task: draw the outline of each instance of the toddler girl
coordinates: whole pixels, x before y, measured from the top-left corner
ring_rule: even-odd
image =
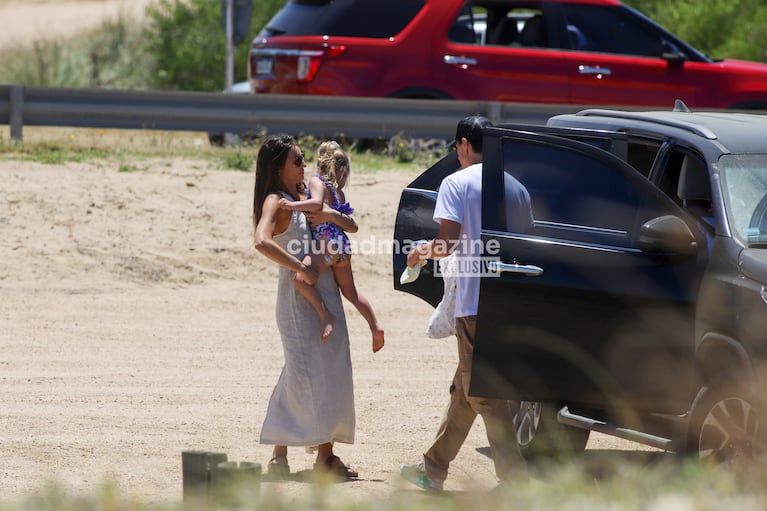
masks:
[[[304,260],[304,264],[311,267],[318,275],[330,266],[343,296],[353,304],[367,322],[372,334],[372,347],[374,353],[384,346],[384,332],[379,326],[370,302],[358,291],[354,282],[351,264],[351,246],[347,234],[334,223],[326,222],[318,225],[310,225],[315,245]],[[346,215],[352,215],[353,209],[345,199],[343,189],[348,180],[350,169],[349,159],[345,152],[339,149],[336,142],[326,142],[321,145],[318,151],[317,174],[310,179],[305,200],[293,201],[283,198],[278,202],[282,209],[307,211],[311,213],[320,212],[325,204]],[[326,341],[332,333],[335,318],[327,309],[318,291],[300,275],[296,275],[294,282],[296,288],[316,309],[323,325],[322,343]]]

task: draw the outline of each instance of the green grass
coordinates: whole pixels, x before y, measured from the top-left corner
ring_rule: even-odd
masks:
[[[56,165],[62,164],[68,162],[79,162],[97,159],[104,159],[108,157],[108,153],[104,150],[91,148],[85,148],[69,147],[56,143],[50,143],[44,142],[33,146],[4,144],[0,145],[0,154],[7,155],[5,154],[13,155],[15,159],[27,160],[42,163]]]
[[[99,27],[72,38],[63,40],[36,40],[31,48],[25,47],[6,49],[0,52],[0,84],[23,84],[29,86],[64,87],[97,87],[135,89],[147,89],[150,82],[151,67],[147,66],[135,66],[136,59],[142,54],[142,27],[127,19],[121,17],[105,22]]]
[[[23,142],[12,142],[0,134],[0,160],[32,161],[41,163],[58,165],[70,162],[102,161],[114,163],[119,172],[132,172],[140,169],[142,161],[172,158],[204,160],[212,167],[225,170],[254,171],[260,141],[256,140],[231,147],[211,146],[206,133],[73,128],[25,127]],[[427,152],[418,155],[411,161],[404,162],[396,154],[391,155],[384,142],[373,147],[361,147],[354,141],[343,140],[342,144],[349,150],[352,163],[352,172],[364,174],[385,170],[399,170],[418,174],[439,159],[439,155]],[[298,140],[307,157],[309,167],[313,166],[314,152],[321,141],[313,137],[305,137]]]
[[[254,159],[252,151],[240,150],[238,149],[234,151],[229,151],[224,155],[223,162],[224,169],[244,171],[250,171],[254,165]]]

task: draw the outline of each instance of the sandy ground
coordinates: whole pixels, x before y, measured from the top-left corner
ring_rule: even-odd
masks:
[[[149,163],[136,173],[117,173],[117,164],[51,166],[29,163],[0,162],[0,447],[0,499],[18,499],[40,488],[46,480],[58,481],[73,493],[88,493],[109,479],[127,493],[151,500],[177,501],[181,496],[181,451],[194,449],[226,452],[231,460],[267,462],[271,448],[256,443],[268,398],[283,362],[274,319],[275,268],[251,249],[252,174],[211,170],[206,163],[190,161]],[[399,463],[415,461],[433,435],[444,404],[455,361],[453,343],[429,340],[423,334],[430,308],[419,300],[392,291],[388,254],[355,257],[357,283],[373,302],[387,332],[387,348],[373,356],[366,326],[357,313],[349,309],[358,425],[356,444],[337,448],[339,455],[361,470],[361,480],[345,486],[352,495],[382,495],[400,483],[395,476]],[[36,40],[65,37],[119,15],[140,15],[149,0],[62,1],[0,1],[0,47],[32,45]],[[356,176],[348,194],[358,209],[359,239],[389,241],[400,190],[411,178],[394,172],[374,176]],[[456,464],[454,485],[488,487],[494,483],[490,461],[474,449],[484,445],[481,429]],[[314,457],[296,448],[290,453],[294,473],[311,468]],[[304,492],[305,483],[289,482],[274,485],[289,494]]]
[[[181,489],[181,452],[189,448],[225,452],[231,459],[267,462],[271,448],[256,443],[268,398],[283,361],[274,319],[275,267],[251,249],[250,221],[253,173],[207,170],[205,162],[177,161],[150,163],[145,171],[118,173],[115,165],[70,164],[63,167],[1,161],[0,230],[0,395],[2,400],[0,486],[3,497],[26,494],[49,477],[84,492],[110,477],[128,491],[150,499],[179,498]],[[355,311],[346,309],[351,331],[358,427],[357,443],[338,447],[338,453],[362,471],[361,481],[349,484],[350,490],[370,494],[389,491],[398,463],[415,460],[433,434],[442,411],[455,361],[453,342],[428,340],[423,333],[430,308],[419,300],[393,291],[388,253],[354,256],[358,287],[370,297],[387,331],[387,347],[373,356],[367,327]],[[373,176],[357,175],[348,193],[362,227],[356,239],[389,241],[400,190],[412,177],[386,171]],[[456,466],[456,485],[492,486],[492,466],[475,448],[484,446],[481,436],[470,443]],[[297,448],[291,455],[294,472],[311,468],[313,458]]]
[[[99,27],[106,20],[122,17],[129,19],[141,19],[148,4],[153,3],[153,0],[83,0],[79,1],[53,0],[28,0],[24,1],[0,0],[0,48],[7,48],[17,46],[30,46],[36,42],[70,37],[82,31]]]
[[[194,450],[225,452],[231,460],[267,463],[272,448],[256,443],[268,398],[283,363],[274,320],[275,267],[251,249],[252,173],[215,170],[200,161],[157,161],[137,165],[139,172],[117,172],[118,163],[50,165],[1,161],[0,166],[0,500],[17,500],[41,488],[46,479],[57,481],[72,493],[89,494],[106,480],[113,481],[124,493],[153,501],[178,501],[182,496],[181,451]],[[355,445],[338,445],[337,454],[361,471],[361,479],[341,486],[350,497],[383,498],[404,487],[397,474],[399,463],[416,461],[433,436],[444,407],[456,359],[454,340],[428,340],[424,332],[431,308],[420,300],[393,290],[389,254],[384,250],[354,256],[357,285],[371,300],[386,330],[387,347],[373,356],[366,325],[355,311],[346,307],[351,336],[358,427]],[[98,25],[105,17],[142,12],[147,0],[0,2],[0,45],[31,44],[40,38],[65,36]],[[361,226],[355,240],[384,245],[390,239],[401,188],[413,178],[399,172],[380,172],[374,175],[356,175],[347,193]],[[445,484],[448,490],[485,490],[496,485],[481,422],[477,421]],[[290,496],[305,493],[310,486],[300,476],[294,481],[264,484],[265,488]],[[637,446],[594,434],[588,448],[625,452]],[[312,467],[313,456],[294,448],[290,454],[292,470],[300,475]]]
[[[108,479],[128,494],[154,501],[177,501],[182,495],[181,451],[202,450],[227,453],[230,460],[266,463],[272,449],[257,442],[268,398],[283,363],[274,318],[276,268],[251,248],[252,173],[216,170],[199,161],[158,161],[141,164],[136,172],[118,172],[116,163],[51,165],[0,161],[0,396],[2,415],[0,419],[0,495],[7,499],[23,497],[53,479],[75,493],[88,493]],[[374,356],[366,323],[347,305],[352,347],[358,428],[355,445],[339,445],[336,452],[361,471],[360,480],[342,485],[349,496],[383,497],[403,487],[396,472],[400,463],[416,461],[434,434],[444,406],[456,359],[454,340],[429,340],[424,333],[431,307],[414,297],[393,291],[389,254],[386,249],[354,256],[354,268],[359,289],[369,296],[386,330],[387,346]],[[361,226],[355,242],[367,240],[375,247],[390,240],[400,192],[413,176],[386,170],[372,175],[356,174],[347,192]],[[496,484],[481,421],[477,421],[445,487],[454,490],[489,489]],[[297,447],[290,452],[292,470],[299,473],[312,467],[313,457]],[[304,493],[308,485],[300,480],[267,485],[289,495]],[[589,448],[633,449],[627,444],[595,435]]]

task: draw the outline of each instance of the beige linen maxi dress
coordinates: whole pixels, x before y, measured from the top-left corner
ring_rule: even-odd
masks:
[[[328,309],[336,318],[333,333],[325,344],[321,343],[321,326],[318,314],[312,306],[295,288],[292,281],[294,273],[280,265],[279,270],[276,311],[276,319],[284,353],[284,366],[271,396],[260,437],[261,444],[296,446],[313,446],[330,442],[354,443],[355,418],[352,371],[348,332],[340,293],[330,268],[323,271],[316,285]],[[289,228],[283,233],[273,236],[274,241],[299,258],[303,258],[311,237],[305,216],[302,212],[293,211]]]

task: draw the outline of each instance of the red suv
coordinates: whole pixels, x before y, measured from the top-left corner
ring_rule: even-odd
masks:
[[[767,108],[767,64],[732,60],[714,61],[635,10],[614,0],[290,0],[274,17],[253,42],[248,65],[252,93],[275,93],[412,98],[439,98],[540,103],[601,104],[649,106],[668,105],[679,99],[694,108]]]

